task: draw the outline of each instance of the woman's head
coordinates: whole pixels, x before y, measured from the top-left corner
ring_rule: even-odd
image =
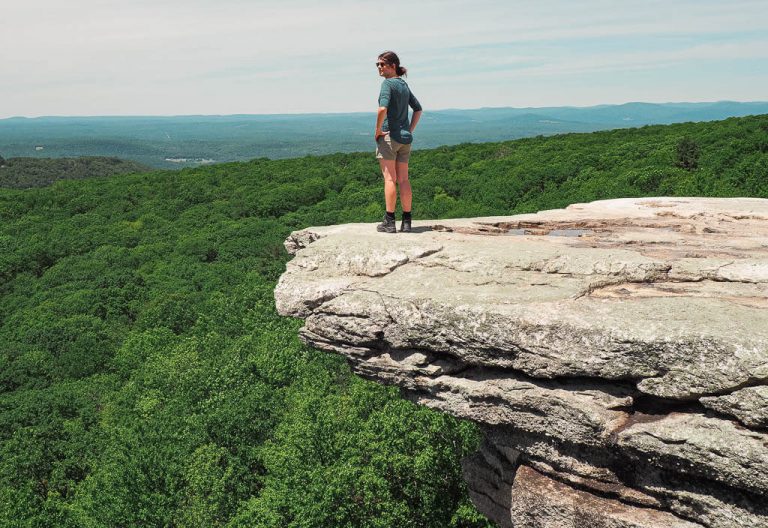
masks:
[[[394,67],[394,71],[397,76],[407,76],[407,69],[401,66],[400,65],[400,60],[396,53],[392,51],[383,51],[378,57],[378,61],[385,63]]]

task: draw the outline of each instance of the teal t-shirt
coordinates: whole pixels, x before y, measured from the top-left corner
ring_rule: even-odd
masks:
[[[410,144],[413,138],[410,132],[410,123],[408,113],[409,106],[415,111],[421,111],[422,107],[410,90],[407,84],[401,77],[385,79],[382,83],[379,99],[379,107],[387,107],[387,115],[382,125],[382,131],[390,133],[390,137],[399,143]]]

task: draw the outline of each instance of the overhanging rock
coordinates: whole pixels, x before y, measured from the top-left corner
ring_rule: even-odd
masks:
[[[294,255],[274,292],[279,313],[306,319],[300,337],[312,346],[346,355],[357,374],[400,387],[414,401],[480,424],[487,439],[482,451],[463,464],[474,502],[501,526],[567,526],[652,527],[661,526],[768,527],[768,271],[768,199],[643,198],[602,201],[534,214],[509,217],[414,222],[414,234],[378,234],[370,223],[311,228],[291,234],[285,246]]]

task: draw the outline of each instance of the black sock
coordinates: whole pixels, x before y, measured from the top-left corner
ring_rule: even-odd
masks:
[[[395,219],[395,214],[396,213],[387,211],[386,214],[387,219],[390,220],[394,221]]]
[[[402,215],[402,219],[405,220],[411,220],[411,213],[412,212],[408,211],[409,212],[403,211]]]

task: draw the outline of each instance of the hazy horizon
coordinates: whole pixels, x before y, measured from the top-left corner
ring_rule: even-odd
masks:
[[[212,114],[199,113],[187,114],[115,114],[93,115],[62,114],[54,115],[13,115],[5,117],[0,117],[0,121],[12,119],[76,118],[153,118],[212,117],[263,116],[297,116],[320,115],[346,115],[375,114],[374,110],[367,111],[333,112],[297,112]],[[590,105],[566,105],[528,106],[490,106],[468,107],[433,108],[427,109],[431,112],[468,111],[479,110],[499,110],[503,109],[522,110],[532,110],[552,108],[562,108],[587,109],[601,107],[617,107],[636,104],[661,105],[700,105],[726,103],[749,104],[768,104],[768,99],[758,100],[746,100],[724,99],[723,100],[701,101],[628,101],[621,103],[606,103]]]
[[[51,116],[32,118],[21,117],[0,119],[0,152],[7,158],[32,156],[39,157],[111,156],[131,159],[150,166],[179,168],[207,163],[244,160],[262,157],[279,158],[370,150],[372,146],[373,111],[349,113],[323,113],[148,116]],[[748,115],[768,114],[768,102],[632,103],[613,105],[520,108],[510,107],[427,110],[419,125],[417,150],[468,142],[501,141],[526,137],[696,121],[708,121]]]

